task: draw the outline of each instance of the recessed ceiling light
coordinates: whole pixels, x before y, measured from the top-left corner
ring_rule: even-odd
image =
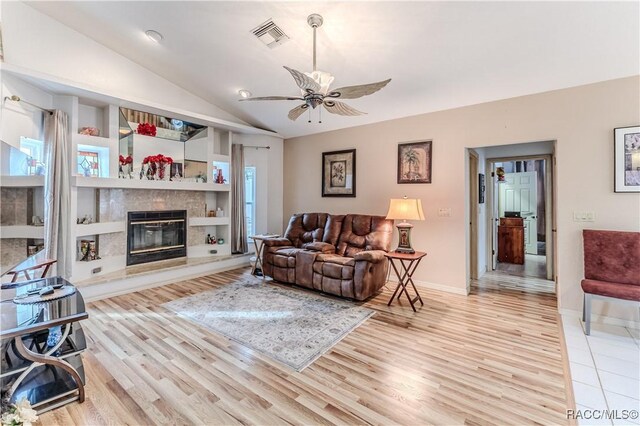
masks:
[[[163,39],[163,35],[158,32],[154,30],[146,30],[145,33],[148,38],[153,41],[157,43],[160,43]]]
[[[238,94],[243,98],[247,98],[251,97],[252,93],[250,91],[243,89],[242,89],[238,91]]]

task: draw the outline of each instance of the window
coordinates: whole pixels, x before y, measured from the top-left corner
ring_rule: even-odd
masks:
[[[44,158],[44,143],[41,141],[25,137],[20,137],[20,144],[19,149],[11,149],[10,154],[10,175],[22,176],[29,175],[43,175],[45,171]]]
[[[87,177],[95,177],[99,176],[99,157],[98,153],[89,151],[78,151],[78,169],[77,171],[79,175]]]
[[[256,167],[250,166],[245,168],[245,209],[247,233],[248,237],[256,234],[255,226],[255,206],[256,172]]]

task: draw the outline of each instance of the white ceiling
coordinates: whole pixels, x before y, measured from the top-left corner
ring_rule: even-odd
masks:
[[[640,40],[638,36],[639,2],[633,2],[325,2],[85,2],[32,2],[28,4],[248,122],[290,137],[320,132],[439,110],[634,75],[640,73]],[[392,77],[391,83],[381,91],[368,97],[347,101],[350,105],[369,114],[357,117],[342,117],[322,112],[322,124],[308,122],[306,113],[294,123],[287,119],[287,112],[298,104],[293,101],[263,102],[238,102],[237,90],[249,89],[255,96],[300,94],[284,65],[303,71],[311,71],[312,34],[305,17],[314,12],[324,15],[325,22],[318,32],[318,68],[332,73],[336,77],[333,87],[369,83]],[[292,39],[276,49],[268,49],[249,32],[268,18],[272,18]],[[165,35],[162,44],[153,44],[142,33],[147,29],[154,29]]]

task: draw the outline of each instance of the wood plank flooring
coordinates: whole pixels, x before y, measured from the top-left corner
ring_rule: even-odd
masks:
[[[90,346],[84,357],[88,383],[86,403],[75,403],[42,415],[41,425],[146,424],[386,424],[422,425],[431,424],[565,424],[566,394],[554,296],[478,285],[468,297],[419,288],[425,305],[414,314],[406,301],[386,307],[393,287],[363,304],[377,313],[302,372],[295,372],[279,363],[186,320],[160,307],[162,303],[240,280],[255,280],[245,268],[151,289],[92,303],[88,306],[90,317],[84,324]]]

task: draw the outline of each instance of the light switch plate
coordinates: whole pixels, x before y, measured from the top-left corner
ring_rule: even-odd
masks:
[[[451,217],[451,208],[439,208],[438,212],[438,216],[441,217]]]

